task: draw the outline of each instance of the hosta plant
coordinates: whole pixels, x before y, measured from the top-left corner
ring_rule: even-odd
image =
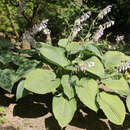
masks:
[[[94,43],[87,43],[81,44],[78,42],[71,42],[67,39],[61,39],[58,43],[58,47],[56,47],[46,43],[37,43],[37,50],[32,50],[19,52],[20,53],[26,53],[28,57],[18,56],[18,49],[15,53],[6,50],[3,52],[1,52],[0,59],[1,66],[0,81],[0,87],[1,87],[11,93],[13,87],[16,86],[15,83],[19,83],[17,87],[16,94],[17,101],[18,100],[29,93],[43,94],[52,93],[53,95],[52,106],[52,110],[55,118],[58,122],[61,127],[65,127],[69,123],[70,123],[76,111],[79,107],[77,101],[79,100],[87,107],[96,112],[101,109],[109,120],[113,123],[118,125],[122,125],[125,118],[126,111],[124,103],[120,97],[125,97],[127,106],[130,112],[130,104],[129,71],[129,67],[122,71],[120,67],[130,60],[130,56],[128,56],[120,52],[116,51],[109,51],[104,54],[101,51]],[[10,66],[13,65],[12,69]]]

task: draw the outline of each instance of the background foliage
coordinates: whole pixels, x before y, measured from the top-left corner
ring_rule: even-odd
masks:
[[[46,1],[40,0],[11,0],[13,1],[5,0],[1,0],[0,3],[0,18],[1,16],[0,23],[0,32],[3,32],[8,38],[11,34],[16,35],[16,31],[21,37],[24,31],[27,30],[37,23],[44,19],[49,19],[49,27],[52,32],[52,36],[54,40],[60,37],[67,37],[70,33],[71,29],[73,26],[75,20],[80,16],[89,10],[93,11],[93,17],[98,14],[100,10],[101,10],[105,7],[110,4],[113,5],[113,9],[111,14],[110,15],[111,18],[115,20],[118,27],[129,22],[130,16],[129,11],[130,9],[129,4],[129,0],[124,0],[112,1],[114,0],[106,1],[97,1],[93,0],[89,1],[85,0],[72,0],[74,1],[65,0],[59,1],[61,0],[44,0]],[[89,28],[89,23],[87,23],[84,28],[83,32],[86,32]],[[8,11],[10,11],[10,15],[9,13]],[[10,24],[13,23],[14,25]],[[83,33],[81,34],[84,35]]]

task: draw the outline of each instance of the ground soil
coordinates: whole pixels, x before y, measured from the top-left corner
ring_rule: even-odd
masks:
[[[5,110],[5,114],[0,116],[1,118],[1,116],[5,118],[5,122],[2,122],[0,117],[0,130],[61,130],[61,129],[52,114],[51,105],[51,95],[29,95],[18,102],[17,103],[13,94],[7,94],[6,92],[0,91],[0,106],[4,106]],[[76,112],[74,117],[70,124],[65,128],[62,130],[130,130],[130,116],[126,114],[126,119],[123,125],[121,126],[117,126],[109,122],[107,122],[106,118],[100,110],[98,113],[96,113],[85,107],[81,110],[81,109]]]

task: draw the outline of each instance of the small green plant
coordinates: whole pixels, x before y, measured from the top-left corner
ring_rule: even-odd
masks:
[[[22,126],[20,125],[18,125],[17,128],[17,130],[22,130]]]
[[[5,123],[7,119],[4,117],[6,114],[5,108],[2,106],[0,106],[0,121],[3,125]]]
[[[3,124],[8,120],[4,117],[0,117],[0,122]]]
[[[4,107],[2,106],[0,106],[0,114],[1,116],[6,115],[6,112]]]

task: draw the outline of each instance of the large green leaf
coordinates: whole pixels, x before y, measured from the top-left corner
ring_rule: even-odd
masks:
[[[126,99],[126,103],[129,113],[130,111],[130,95],[128,95]]]
[[[102,53],[98,47],[94,44],[90,43],[87,43],[82,45],[85,51],[83,52],[91,51],[89,52],[93,52],[91,53],[97,56],[101,59],[103,58],[102,55],[103,57]]]
[[[0,87],[9,92],[11,92],[14,84],[17,80],[17,75],[16,77],[15,71],[8,69],[3,69],[5,70],[0,70]]]
[[[72,75],[74,76],[71,76],[71,81],[74,86],[79,83],[79,79],[76,75]]]
[[[22,80],[18,85],[16,93],[16,101],[17,101],[30,93],[30,92],[25,89],[24,88],[24,80]]]
[[[60,82],[60,80],[58,79],[56,79],[56,77],[55,73],[49,70],[38,69],[34,69],[36,70],[33,70],[30,72],[29,73],[26,77],[25,84],[24,84],[26,89],[32,92],[40,94],[44,94],[55,91],[55,89],[59,86]]]
[[[74,97],[74,89],[72,84],[71,77],[68,75],[63,75],[61,80],[61,84],[62,84],[65,95],[70,99]]]
[[[69,60],[65,57],[65,50],[62,48],[56,47],[43,43],[44,44],[40,44],[43,46],[39,49],[40,51],[43,56],[44,57],[50,62],[57,65],[64,67],[69,65],[70,64]]]
[[[104,75],[104,69],[103,65],[99,59],[96,57],[94,56],[90,58],[85,61],[86,66],[86,70],[91,73],[96,75],[100,77],[103,77]]]
[[[11,60],[12,60],[12,62],[18,66],[21,66],[22,64],[30,62],[31,60],[23,56],[15,55],[14,55]],[[33,60],[32,59],[32,61],[33,61]],[[36,60],[35,59],[35,61],[36,61]]]
[[[13,54],[12,52],[6,51],[1,51],[0,54],[0,62],[4,65],[8,65],[9,63],[13,63],[14,65],[21,66],[24,64],[24,65],[27,64],[32,64],[37,63],[38,65],[39,61],[35,60],[32,60],[27,58],[23,56]]]
[[[97,112],[98,108],[96,102],[96,96],[99,91],[98,89],[98,85],[96,81],[92,79],[90,79],[82,78],[79,82],[77,87],[76,85],[76,92],[80,100],[87,106],[91,109]]]
[[[109,51],[105,53],[103,57],[104,58],[104,62],[106,67],[111,69],[112,68],[119,67],[122,63],[123,62],[130,60],[130,56],[128,56],[122,53],[123,52],[115,51]]]
[[[36,68],[40,62],[36,60],[26,60],[25,62],[20,65],[19,66],[16,72],[16,73],[19,77],[24,76],[30,71],[31,71],[31,70]]]
[[[126,80],[122,77],[118,78],[120,79],[115,79],[109,78],[101,81],[108,87],[108,88],[115,92],[119,94],[125,95],[129,95],[130,93],[130,89]]]
[[[97,100],[101,109],[102,109],[105,114],[109,120],[115,124],[120,125],[122,125],[125,118],[125,112],[126,114],[125,109],[125,107],[123,103],[118,96],[114,95],[104,92],[100,92],[97,98]]]
[[[62,128],[66,126],[72,119],[77,108],[77,104],[75,99],[74,98],[70,100],[65,99],[63,96],[54,96],[53,98],[53,102],[52,104],[53,108],[53,112],[55,117],[59,124]]]
[[[75,54],[79,52],[81,49],[82,51],[82,47],[79,42],[72,42],[70,43],[66,46],[66,50],[71,54]]]
[[[58,41],[58,45],[61,47],[66,48],[66,47],[69,42],[69,40],[67,39],[61,39]]]

